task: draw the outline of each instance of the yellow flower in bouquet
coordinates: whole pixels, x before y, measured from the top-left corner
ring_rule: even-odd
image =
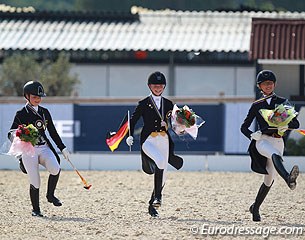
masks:
[[[292,119],[297,116],[298,113],[295,110],[293,106],[281,104],[276,107],[276,108],[272,110],[266,109],[260,109],[259,111],[262,116],[269,126],[273,127],[277,127],[287,126]],[[285,133],[279,131],[279,134],[282,135]]]

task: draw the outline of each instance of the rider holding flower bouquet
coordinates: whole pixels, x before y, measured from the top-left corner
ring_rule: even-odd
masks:
[[[8,136],[12,143],[9,153],[14,156],[20,158],[20,168],[23,172],[28,174],[30,185],[30,199],[33,207],[32,216],[43,217],[43,216],[40,210],[39,201],[40,175],[39,177],[39,164],[43,165],[49,173],[48,186],[46,197],[48,202],[52,203],[55,206],[61,206],[62,204],[60,200],[54,196],[54,194],[59,178],[60,170],[60,159],[57,153],[46,134],[45,131],[48,130],[50,136],[66,159],[69,157],[69,152],[58,134],[49,111],[40,105],[42,98],[46,96],[42,84],[36,81],[29,81],[24,85],[23,90],[24,96],[27,101],[25,105],[21,110],[17,111],[15,116]]]
[[[170,100],[162,96],[162,94],[166,86],[166,79],[163,73],[159,72],[153,72],[148,78],[147,85],[151,92],[151,94],[139,102],[132,115],[130,121],[130,136],[126,139],[126,143],[130,146],[133,145],[133,137],[135,126],[139,119],[143,118],[143,126],[140,137],[142,165],[142,168],[145,173],[154,175],[154,188],[149,202],[148,211],[152,217],[157,217],[159,213],[158,213],[157,209],[161,207],[162,201],[162,193],[165,183],[168,163],[178,170],[183,166],[183,159],[180,157],[174,154],[174,144],[168,132],[168,124],[174,104]]]
[[[251,167],[253,171],[264,175],[264,180],[257,194],[255,201],[250,207],[253,221],[261,221],[259,210],[260,206],[267,195],[274,181],[276,172],[282,177],[290,189],[292,190],[296,188],[296,180],[299,174],[299,168],[295,164],[289,173],[283,164],[284,141],[282,137],[288,129],[296,129],[299,127],[299,123],[296,117],[297,114],[292,107],[287,104],[287,99],[280,97],[274,93],[276,78],[273,72],[269,70],[263,70],[257,74],[257,86],[261,91],[263,95],[262,97],[253,103],[241,127],[241,132],[252,141],[251,142],[248,150],[251,158]],[[249,128],[255,119],[258,125],[258,131],[252,132]]]

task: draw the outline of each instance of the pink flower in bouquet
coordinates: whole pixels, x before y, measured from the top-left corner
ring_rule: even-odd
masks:
[[[276,127],[288,125],[291,120],[298,114],[295,110],[294,107],[292,107],[288,105],[281,104],[276,107],[276,108],[272,110],[268,109],[262,109],[261,108],[260,113],[264,119],[268,124],[268,125],[272,127]]]

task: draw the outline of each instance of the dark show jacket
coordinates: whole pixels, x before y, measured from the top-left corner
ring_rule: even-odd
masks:
[[[40,134],[46,142],[52,151],[55,155],[59,163],[60,163],[60,159],[56,151],[47,137],[45,131],[47,129],[49,133],[50,136],[55,143],[61,152],[66,147],[63,143],[59,135],[58,134],[53,122],[50,112],[45,108],[40,106],[38,106],[38,114],[32,108],[32,107],[27,104],[27,105],[22,108],[21,110],[17,111],[14,120],[10,129],[17,129],[19,125],[23,124],[27,125],[32,124],[37,128]],[[10,137],[10,132],[9,134],[9,139]]]
[[[174,144],[168,132],[165,128],[161,126],[161,119],[154,107],[150,97],[149,96],[144,99],[140,101],[136,107],[131,117],[130,122],[130,129],[131,135],[133,135],[135,126],[138,120],[142,117],[144,125],[141,132],[140,139],[141,146],[149,136],[153,132],[157,132],[166,131],[169,139],[169,159],[168,161],[174,168],[179,169],[183,166],[183,159],[180,157],[174,154]],[[156,166],[155,162],[144,153],[141,147],[142,168],[145,173],[152,174],[156,171],[154,170]],[[161,99],[161,106],[163,104],[163,115],[166,122],[170,115],[173,108],[173,103],[169,100],[163,97]],[[160,110],[162,110],[162,106]],[[162,112],[160,112],[161,116]]]
[[[272,110],[276,108],[276,106],[284,103],[288,100],[273,93],[273,95],[259,99],[254,102],[250,108],[246,117],[241,127],[241,131],[245,136],[251,140],[251,134],[253,133],[249,128],[255,118],[258,125],[258,129],[264,134],[271,136],[278,133],[278,131],[276,128],[270,129],[270,127],[264,119],[259,112],[260,109],[267,109]],[[250,144],[248,149],[251,159],[251,169],[255,172],[263,174],[268,174],[266,168],[266,164],[267,158],[263,156],[257,151],[256,146],[256,140],[252,140]],[[289,128],[294,129],[299,128],[299,123],[295,116],[288,125]],[[270,104],[268,104],[267,99],[271,98]]]

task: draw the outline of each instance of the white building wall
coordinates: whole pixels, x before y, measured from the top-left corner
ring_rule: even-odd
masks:
[[[168,80],[168,69],[166,66],[156,65],[137,66],[131,65],[111,65],[109,68],[110,86],[109,90],[111,96],[118,97],[129,96],[127,97],[142,96],[147,96],[150,92],[147,86],[147,80],[149,75],[155,71],[159,71],[163,73]],[[168,96],[168,86],[163,93]]]
[[[79,78],[80,82],[76,89],[78,95],[84,97],[90,96],[93,97],[102,96],[106,96],[107,94],[107,67],[106,65],[90,64],[74,64],[72,68],[71,69],[71,74],[77,74],[78,78]]]
[[[163,72],[167,78],[168,82],[165,90],[164,95],[168,95],[169,85],[174,84],[175,96],[194,96],[194,97],[226,95],[227,96],[245,96],[254,97],[255,67],[216,66],[175,66],[175,83],[169,82],[169,69],[167,65],[93,65],[75,64],[72,69],[72,73],[78,74],[81,83],[78,87],[78,95],[84,97],[103,97],[107,96],[116,97],[139,97],[146,96],[149,92],[147,85],[147,78],[152,72],[159,71]]]
[[[177,66],[176,69],[176,80],[175,91],[176,95],[181,96],[217,96],[221,95],[232,96],[240,95],[254,97],[254,87],[253,87],[255,76],[255,68],[251,67],[218,66],[210,67],[212,66]]]
[[[233,95],[242,96],[255,96],[255,85],[256,73],[256,69],[253,67],[236,67],[236,92],[237,93]]]
[[[186,66],[176,67],[176,82],[175,91],[176,95],[181,96],[216,96],[224,94],[229,95],[233,95],[234,81],[234,69],[230,67],[212,67],[194,66],[190,67]]]

